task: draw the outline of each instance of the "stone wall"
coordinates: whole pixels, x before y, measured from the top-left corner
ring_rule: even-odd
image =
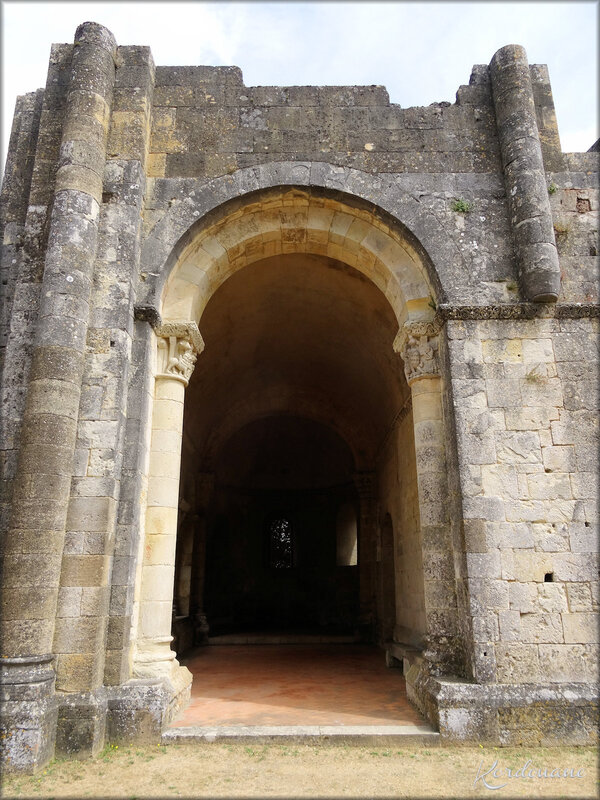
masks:
[[[595,680],[598,651],[598,573],[597,568],[598,384],[594,377],[598,356],[598,320],[541,318],[529,321],[476,320],[447,323],[451,361],[462,368],[452,379],[463,505],[467,569],[474,642],[487,645],[488,659],[494,659],[498,683],[587,682]]]
[[[414,403],[384,447],[378,497],[373,496],[369,464],[361,478],[361,525],[370,546],[375,543],[376,509],[391,516],[396,545],[398,637],[426,638],[427,651],[408,677],[410,696],[450,738],[540,742],[540,727],[559,712],[566,716],[553,741],[589,742],[595,735],[593,711],[597,657],[597,550],[598,152],[562,154],[546,67],[528,64],[523,48],[510,45],[474,71],[454,102],[404,109],[390,103],[384,87],[245,87],[238,67],[155,67],[148,47],[117,46],[108,30],[86,22],[76,31],[75,44],[53,45],[45,88],[18,99],[1,199],[1,276],[0,357],[2,365],[2,633],[4,722],[14,766],[34,769],[57,751],[94,754],[106,734],[155,737],[184,696],[184,681],[130,684],[142,606],[152,602],[152,549],[144,539],[153,409],[157,336],[170,279],[185,274],[187,246],[211,234],[204,267],[187,272],[200,301],[181,329],[158,335],[199,354],[198,317],[215,288],[272,241],[275,251],[336,259],[366,276],[383,295],[402,327],[396,344],[404,360],[408,335],[430,350],[431,374],[404,375]],[[165,540],[161,615],[169,621],[175,530],[149,515]],[[169,516],[176,518],[179,438],[171,437]],[[254,241],[251,216],[259,211],[271,220]],[[182,418],[162,420],[169,433],[180,433]],[[169,635],[159,641],[170,676]],[[176,391],[180,418],[188,375]],[[371,551],[362,576],[378,569]],[[154,472],[153,492],[166,475]]]

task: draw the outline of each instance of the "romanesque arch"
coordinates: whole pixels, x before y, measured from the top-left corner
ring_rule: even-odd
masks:
[[[457,246],[443,216],[421,203],[418,186],[412,192],[402,188],[394,179],[324,162],[288,162],[282,161],[243,169],[200,185],[193,180],[165,182],[161,190],[161,203],[169,195],[168,208],[149,231],[142,247],[140,266],[142,279],[137,300],[138,307],[158,309],[164,284],[179,261],[182,252],[201,229],[231,213],[239,212],[243,197],[245,205],[254,195],[287,187],[314,197],[330,195],[334,200],[376,215],[383,225],[391,223],[399,234],[404,246],[417,254],[437,302],[444,302],[445,295],[442,285],[446,276],[469,269],[471,254]],[[245,213],[258,210],[248,208]]]
[[[413,230],[426,231],[436,220],[421,213],[414,198],[405,197],[410,227],[395,220],[387,210],[366,201],[372,176],[344,175],[344,186],[362,179],[360,196],[332,188],[337,170],[321,165],[321,186],[304,186],[296,180],[311,173],[305,165],[293,165],[294,184],[269,186],[226,200],[200,217],[191,195],[153,229],[144,251],[145,305],[156,308],[153,403],[143,561],[139,575],[137,630],[135,636],[134,673],[140,677],[161,676],[186,683],[185,670],[177,669],[174,652],[170,649],[172,600],[182,457],[189,460],[182,439],[186,385],[195,409],[200,407],[210,422],[195,424],[195,461],[209,495],[214,485],[214,464],[219,451],[235,435],[257,420],[285,415],[324,424],[346,442],[354,456],[350,474],[359,508],[360,603],[362,623],[382,607],[396,619],[395,638],[420,647],[427,645],[431,663],[445,664],[454,660],[458,635],[456,599],[452,580],[440,581],[422,566],[429,558],[451,565],[452,557],[447,523],[444,431],[436,306],[441,298],[435,265]],[[350,375],[353,358],[375,397],[348,381],[345,394],[331,384],[317,385],[303,366],[304,383],[281,385],[266,378],[255,379],[227,398],[229,413],[217,417],[208,377],[202,378],[202,391],[193,382],[206,365],[206,376],[216,374],[223,360],[203,338],[208,330],[218,341],[216,303],[228,294],[239,335],[237,365],[246,363],[251,354],[244,349],[243,336],[257,336],[256,324],[244,310],[240,297],[252,297],[276,283],[280,305],[290,302],[278,325],[295,316],[309,347],[331,365],[345,361],[338,376]],[[404,534],[413,572],[394,615],[389,612],[389,599],[379,597],[389,582],[378,580],[380,558],[396,557],[387,527],[382,551],[378,509],[382,504]],[[335,299],[328,305],[307,299],[308,319],[301,320],[297,298],[303,290],[308,299],[328,290],[327,281],[332,281],[330,298],[347,295],[350,311],[338,312]],[[258,171],[215,183],[215,196],[231,195],[240,180],[258,176]],[[311,326],[326,318],[334,321],[311,340]],[[205,557],[205,546],[188,573],[199,577]],[[370,331],[378,316],[385,319],[381,342]],[[206,525],[205,509],[199,507],[198,525]],[[330,349],[322,342],[343,331]],[[353,318],[359,320],[360,332],[350,333]],[[291,357],[301,359],[299,338]],[[278,353],[271,348],[265,358],[277,361]],[[377,630],[391,632],[389,621]],[[400,469],[400,491],[394,475]],[[361,355],[361,335],[367,343]],[[456,252],[441,255],[456,259]]]

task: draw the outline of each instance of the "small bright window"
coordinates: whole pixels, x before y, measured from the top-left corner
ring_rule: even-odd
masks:
[[[290,520],[284,517],[279,517],[271,521],[269,528],[269,563],[272,568],[279,569],[285,569],[293,567],[294,548],[293,545],[293,529]]]
[[[336,560],[337,566],[357,566],[357,519],[355,507],[350,503],[345,503],[339,509],[336,522],[337,546],[337,556]]]

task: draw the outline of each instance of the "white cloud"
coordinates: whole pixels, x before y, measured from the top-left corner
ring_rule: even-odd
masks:
[[[247,85],[384,84],[392,101],[404,106],[423,105],[442,100],[453,101],[459,85],[467,83],[473,63],[488,63],[496,49],[511,42],[524,45],[531,63],[545,63],[549,66],[563,147],[588,149],[597,137],[597,2],[420,2],[147,2],[29,2],[5,0],[3,7],[3,161],[16,96],[44,85],[51,42],[71,42],[78,23],[92,19],[110,28],[120,44],[150,45],[157,64],[174,65],[208,64],[240,66]]]

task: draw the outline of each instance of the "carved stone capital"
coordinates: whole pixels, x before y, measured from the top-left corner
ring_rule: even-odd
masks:
[[[393,346],[395,352],[400,354],[404,362],[404,372],[409,385],[421,378],[440,377],[440,369],[438,352],[439,344],[439,333],[443,322],[437,317],[427,322],[418,322],[404,325],[398,333]]]
[[[360,499],[363,501],[371,500],[375,498],[376,494],[376,482],[375,473],[371,472],[357,472],[353,474],[353,481]]]
[[[195,365],[197,356],[204,348],[204,343],[196,324],[191,323],[167,322],[156,328],[155,333],[157,337],[158,361],[157,378],[167,378],[179,380],[187,386]]]

